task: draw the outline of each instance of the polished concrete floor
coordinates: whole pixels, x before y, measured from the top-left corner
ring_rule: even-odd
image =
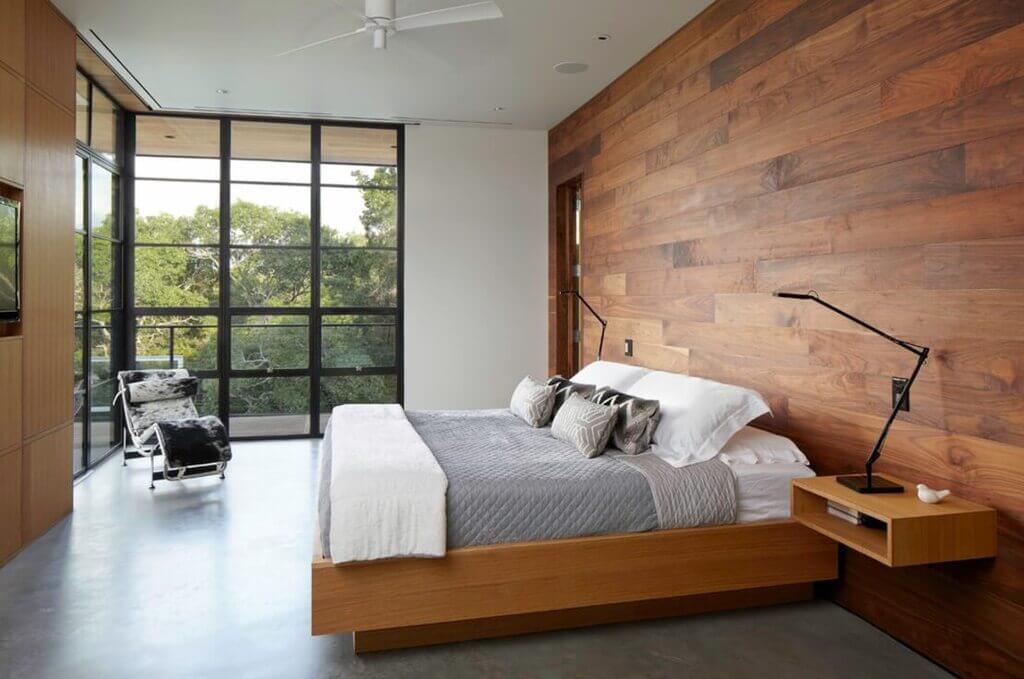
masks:
[[[942,670],[848,612],[825,602],[535,635],[355,657],[346,635],[313,638],[309,633],[309,574],[317,442],[238,443],[225,482],[212,478],[164,484],[149,492],[145,460],[122,469],[119,459],[108,460],[75,487],[75,513],[0,570],[0,678],[227,677],[231,679],[330,677],[840,677],[946,677]]]

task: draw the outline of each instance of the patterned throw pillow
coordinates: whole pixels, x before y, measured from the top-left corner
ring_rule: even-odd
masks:
[[[597,457],[604,452],[615,424],[618,412],[616,407],[602,405],[588,400],[577,394],[571,394],[556,415],[552,424],[551,431],[553,437],[572,444],[588,458]]]
[[[597,390],[589,399],[603,405],[616,407],[617,411],[617,419],[612,435],[612,445],[624,453],[632,455],[644,452],[650,447],[652,437],[659,421],[660,401],[643,399],[623,393],[611,388],[606,387]]]
[[[579,393],[583,398],[588,399],[592,396],[596,389],[595,385],[577,383],[569,380],[560,375],[556,375],[548,379],[547,384],[556,386],[555,399],[553,409],[554,416],[572,393]]]
[[[527,375],[517,386],[511,398],[510,407],[511,412],[531,426],[537,428],[547,425],[551,417],[556,387],[552,385],[544,385]]]

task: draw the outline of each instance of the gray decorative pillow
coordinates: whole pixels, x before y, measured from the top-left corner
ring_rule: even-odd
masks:
[[[537,428],[547,425],[551,417],[554,401],[556,387],[552,385],[543,385],[528,375],[517,386],[511,398],[510,407],[511,412],[531,426]]]
[[[652,437],[660,418],[660,403],[656,400],[643,399],[623,393],[606,386],[596,391],[590,398],[594,402],[617,408],[617,419],[612,435],[612,445],[624,453],[632,455],[644,452],[650,447]]]
[[[554,416],[572,393],[579,393],[583,398],[590,398],[596,389],[595,385],[576,383],[569,380],[560,375],[556,375],[548,379],[547,384],[556,386],[555,398],[553,409]]]
[[[615,406],[605,406],[588,400],[577,394],[571,394],[556,415],[552,424],[551,431],[553,437],[572,444],[588,458],[594,458],[602,454],[607,446],[619,412]]]

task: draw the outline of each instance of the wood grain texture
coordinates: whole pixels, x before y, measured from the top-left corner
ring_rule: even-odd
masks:
[[[2,565],[22,548],[22,452],[20,447],[4,452],[0,450],[0,565]]]
[[[809,0],[719,1],[549,133],[552,185],[570,169],[584,181],[583,291],[610,320],[605,357],[747,385],[763,392],[777,414],[762,425],[797,439],[823,475],[858,471],[888,413],[891,376],[908,374],[913,358],[820,307],[770,297],[774,290],[818,288],[827,299],[889,332],[934,348],[911,398],[912,408],[895,425],[878,469],[953,492],[998,510],[998,557],[985,563],[903,568],[878,578],[875,563],[850,554],[843,580],[832,591],[837,600],[960,674],[996,677],[1024,664],[1024,636],[1004,631],[1024,628],[1024,372],[1024,4],[1015,0],[888,0],[824,3]],[[593,359],[597,325],[584,323],[584,351]],[[941,592],[962,605],[951,620]],[[621,354],[625,338],[636,339],[634,358]],[[950,640],[955,638],[980,643],[976,650]]]
[[[84,72],[120,105],[127,110],[138,112],[146,112],[150,109],[135,92],[81,37],[76,37],[75,57],[78,67]]]
[[[622,622],[691,615],[711,612],[806,601],[813,597],[813,583],[802,584],[687,596],[677,598],[578,608],[551,612],[531,613],[502,617],[379,630],[358,631],[352,636],[355,653],[360,653],[449,643],[474,639],[501,637],[561,629],[577,628]]]
[[[23,362],[24,368],[23,437],[28,438],[70,422],[71,416],[73,334],[71,325],[73,320],[74,226],[74,117],[34,90],[28,94],[28,122],[23,250]]]
[[[23,81],[5,69],[0,68],[0,181],[21,186],[24,181],[25,135],[25,85]]]
[[[70,455],[73,443],[73,426],[69,424],[24,445],[22,464],[22,536],[26,544],[39,537],[61,519],[72,511],[72,469]]]
[[[930,505],[918,501],[914,484],[885,475],[878,475],[904,486],[904,492],[898,494],[868,495],[860,494],[838,483],[834,475],[793,480],[792,491],[793,518],[807,526],[889,566],[906,566],[952,561],[991,558],[996,554],[996,510],[951,495],[939,504]],[[879,528],[852,524],[827,514],[826,501],[833,501],[879,520],[885,525]]]
[[[72,444],[71,408],[73,335],[72,305],[75,135],[74,124],[74,30],[59,12],[42,0],[0,0],[0,123],[0,180],[0,195],[22,202],[22,322],[0,325],[0,563],[48,529],[71,510]]]
[[[65,17],[46,0],[26,0],[26,71],[28,83],[49,97],[67,111],[73,114],[75,109],[75,29]]]
[[[717,88],[735,79],[740,75],[824,28],[844,16],[866,4],[868,0],[810,0],[785,15],[776,22],[720,57],[711,62],[711,86]]]
[[[314,634],[386,629],[697,595],[813,582],[835,578],[837,571],[835,544],[792,520],[522,543],[499,544],[450,550],[443,559],[399,559],[339,565],[314,557],[312,565],[312,628]]]
[[[0,454],[10,449],[20,446],[22,438],[22,341],[19,336],[9,338],[0,338],[0,385],[3,395],[3,404],[0,408]]]
[[[0,0],[0,61],[14,72],[23,76],[25,72],[25,8],[26,0]]]

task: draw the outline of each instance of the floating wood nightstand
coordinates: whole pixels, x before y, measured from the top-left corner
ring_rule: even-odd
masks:
[[[916,488],[912,484],[890,477],[885,477],[903,485],[907,491],[899,494],[877,495],[860,494],[838,483],[835,476],[794,479],[792,486],[792,517],[808,527],[888,566],[904,566],[991,557],[996,553],[996,510],[951,495],[939,504],[926,504],[917,498]],[[826,504],[830,500],[880,521],[879,527],[852,524],[827,513]]]

